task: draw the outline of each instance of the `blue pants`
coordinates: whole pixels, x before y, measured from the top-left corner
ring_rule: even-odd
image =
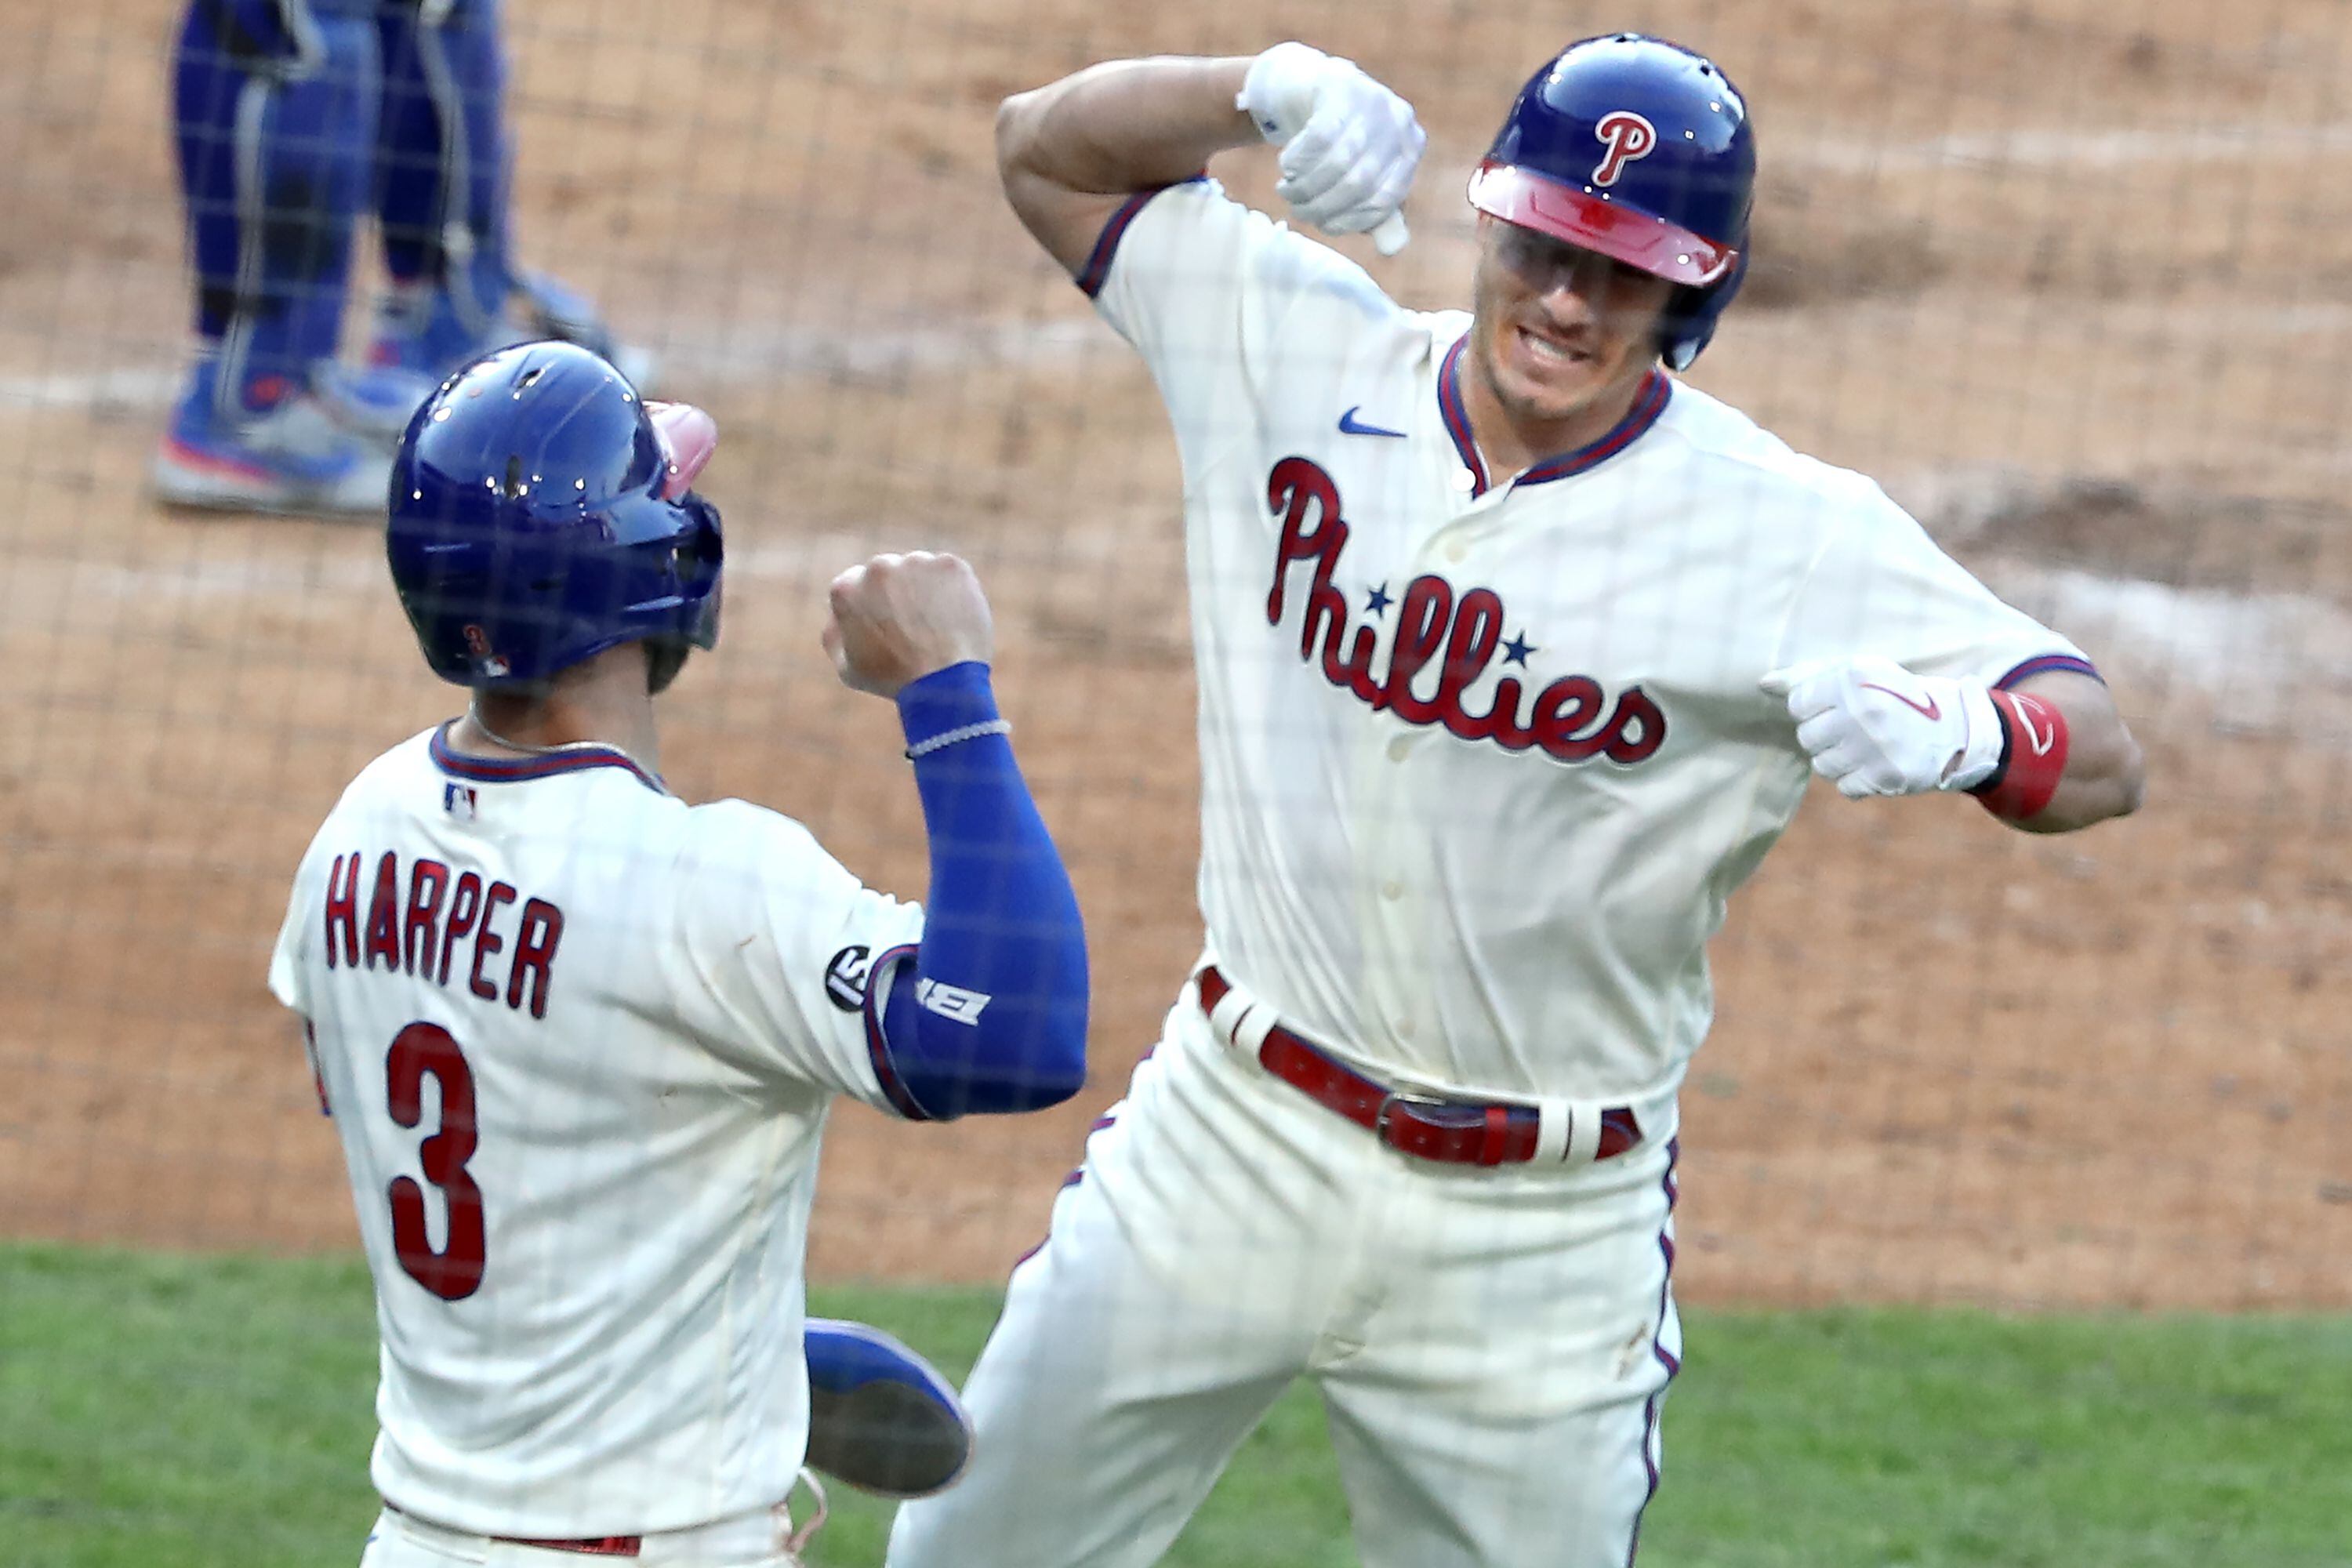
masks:
[[[512,286],[507,246],[508,159],[502,121],[504,74],[499,0],[189,0],[174,62],[174,120],[195,284],[195,330],[221,356],[221,386],[261,405],[336,352],[349,281],[352,227],[366,203],[381,216],[387,262],[395,280],[446,288],[460,311],[495,319]]]

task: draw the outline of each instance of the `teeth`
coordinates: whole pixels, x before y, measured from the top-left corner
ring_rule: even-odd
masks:
[[[1573,356],[1566,350],[1549,341],[1523,331],[1522,337],[1532,352],[1553,362],[1564,363],[1570,362]]]

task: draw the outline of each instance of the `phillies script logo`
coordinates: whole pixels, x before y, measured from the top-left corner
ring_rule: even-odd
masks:
[[[1315,462],[1294,455],[1276,463],[1268,475],[1268,505],[1284,521],[1265,614],[1270,626],[1280,626],[1294,563],[1312,563],[1299,646],[1301,660],[1318,663],[1327,679],[1378,711],[1388,710],[1413,725],[1439,724],[1464,741],[1490,741],[1513,752],[1537,748],[1561,763],[1580,763],[1600,755],[1628,765],[1652,757],[1665,738],[1666,716],[1638,686],[1627,688],[1611,705],[1603,688],[1589,676],[1570,675],[1553,680],[1528,699],[1523,682],[1509,675],[1497,679],[1486,712],[1471,712],[1463,696],[1486,672],[1505,636],[1507,610],[1499,595],[1482,586],[1457,593],[1444,578],[1425,574],[1412,579],[1398,602],[1398,621],[1384,677],[1371,673],[1380,633],[1372,624],[1349,628],[1349,600],[1331,581],[1351,527],[1341,518],[1339,494],[1330,476]],[[1434,667],[1433,692],[1426,697],[1414,689],[1415,679]]]
[[[1591,175],[1593,185],[1606,188],[1616,183],[1625,164],[1648,155],[1657,145],[1658,138],[1654,125],[1644,117],[1631,110],[1615,110],[1604,116],[1596,125],[1596,134],[1607,150]]]

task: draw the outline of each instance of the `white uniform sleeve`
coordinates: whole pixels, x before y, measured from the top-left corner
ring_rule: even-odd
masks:
[[[310,1017],[309,964],[313,941],[320,928],[320,910],[313,896],[317,889],[317,843],[315,839],[296,874],[286,911],[269,964],[268,982],[270,992],[283,1005],[306,1018]]]
[[[757,1078],[808,1084],[904,1114],[909,1106],[883,1081],[887,1064],[877,1049],[880,1011],[887,994],[866,994],[877,969],[887,985],[889,955],[909,950],[921,940],[923,910],[866,889],[798,823],[747,802],[723,801],[694,808],[678,884],[684,957],[680,1013],[719,1055]]]
[[[2075,645],[2001,600],[1937,546],[1917,522],[1875,487],[1857,479],[1867,493],[1836,523],[1795,601],[1773,668],[1877,653],[1920,675],[1980,678],[1999,687],[2052,668],[2095,672]]]
[[[1336,251],[1228,197],[1217,182],[1204,177],[1130,197],[1108,221],[1077,281],[1105,319],[1144,357],[1168,408],[1188,469],[1198,470],[1230,441],[1254,428],[1277,352],[1295,368],[1300,356],[1320,352],[1341,356],[1345,342],[1319,311],[1311,329],[1298,315],[1300,306],[1335,304],[1367,320],[1386,320],[1402,312],[1362,269]]]

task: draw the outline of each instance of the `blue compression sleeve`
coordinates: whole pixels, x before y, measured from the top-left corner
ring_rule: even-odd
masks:
[[[1003,733],[954,742],[914,763],[929,845],[930,885],[923,936],[913,958],[914,974],[899,973],[883,1010],[881,1058],[887,1088],[895,1074],[900,1109],[930,1119],[1037,1110],[1070,1098],[1084,1083],[1089,973],[1076,894]],[[909,748],[950,731],[999,718],[985,664],[966,661],[909,683],[898,699]]]

